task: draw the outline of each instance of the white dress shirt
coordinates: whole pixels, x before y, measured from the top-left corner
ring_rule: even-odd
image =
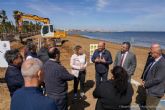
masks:
[[[121,66],[123,67],[125,61],[128,53],[128,51],[122,54],[122,58],[124,54],[123,62],[122,60],[122,65]]]
[[[161,55],[159,58],[155,59],[155,61],[154,62],[150,68],[151,69],[162,57]]]

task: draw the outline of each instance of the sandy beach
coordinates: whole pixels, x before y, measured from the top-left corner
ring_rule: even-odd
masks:
[[[94,110],[95,108],[96,99],[93,98],[92,94],[95,87],[95,73],[94,64],[90,63],[88,63],[86,78],[86,89],[85,87],[87,99],[84,101],[79,101],[74,103],[72,100],[73,91],[73,81],[71,81],[68,83],[69,87],[68,91],[69,93],[69,110]],[[65,42],[61,48],[60,46],[61,54],[61,61],[64,66],[70,71],[71,68],[70,68],[69,64],[71,55],[73,54],[73,49],[75,45],[81,45],[83,48],[87,56],[89,62],[89,45],[92,44],[97,44],[99,40],[86,38],[78,35],[73,35],[67,37]],[[140,78],[144,67],[149,49],[148,48],[138,47],[133,47],[132,46],[131,51],[136,54],[137,60],[137,67],[135,73],[132,78],[140,83],[141,82]],[[5,83],[0,83],[0,110],[9,110],[10,97]],[[113,43],[110,41],[105,41],[106,43],[106,47],[111,53],[114,61],[114,58],[118,50],[119,51],[120,49],[120,45],[118,44]],[[137,88],[136,86],[132,86],[134,87],[134,94],[132,102],[132,105],[136,105],[135,101],[136,99],[137,93]],[[0,69],[0,76],[1,78],[4,77],[4,70],[2,69]],[[12,48],[16,48],[15,44],[14,47],[12,44]],[[109,73],[109,79],[111,76],[109,71]],[[110,67],[111,69],[113,65],[110,65]],[[17,45],[18,46],[22,47],[23,46]]]

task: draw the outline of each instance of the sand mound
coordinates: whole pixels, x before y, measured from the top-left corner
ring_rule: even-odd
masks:
[[[10,43],[11,47],[11,49],[20,49],[24,47],[25,46],[21,43],[17,41],[12,42]]]

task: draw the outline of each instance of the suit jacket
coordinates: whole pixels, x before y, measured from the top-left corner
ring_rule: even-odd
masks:
[[[148,95],[159,97],[162,97],[164,95],[165,87],[165,59],[162,57],[160,60],[155,63],[148,73],[144,73],[147,74],[145,81],[144,87],[148,90],[147,91]]]
[[[149,52],[148,55],[146,63],[142,74],[141,79],[144,80],[143,77],[144,79],[144,74],[146,70],[150,63],[151,64],[154,60],[155,59],[151,56],[151,52]],[[162,55],[165,59],[165,54],[163,54]]]
[[[133,52],[128,52],[128,53],[124,62],[123,67],[127,72],[129,76],[133,75],[135,71],[137,63],[135,54],[131,53]],[[121,51],[119,51],[118,53],[117,51],[116,57],[114,62],[114,66],[120,66],[122,54],[121,55]]]

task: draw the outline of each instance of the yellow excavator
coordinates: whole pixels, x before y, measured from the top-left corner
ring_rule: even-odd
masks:
[[[49,18],[45,18],[35,15],[30,14],[26,14],[22,12],[16,10],[15,12],[14,10],[14,19],[15,17],[17,27],[19,32],[22,32],[22,27],[23,29],[22,25],[24,20],[33,20],[38,22],[42,22],[43,24],[41,28],[41,34],[42,38],[51,38],[55,39],[56,43],[56,45],[61,45],[62,43],[62,38],[66,38],[67,34],[67,32],[65,31],[55,31],[53,26],[54,25],[50,24],[50,22]]]

